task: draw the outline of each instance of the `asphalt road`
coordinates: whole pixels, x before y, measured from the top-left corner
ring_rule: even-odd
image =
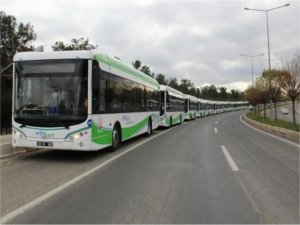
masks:
[[[67,223],[108,223],[112,224],[121,223],[166,223],[170,224],[215,223],[299,223],[299,147],[266,135],[248,127],[240,121],[241,112],[234,112],[207,117],[186,123],[168,130],[155,131],[155,135],[159,135],[150,140],[146,138],[138,138],[128,142],[118,151],[112,154],[105,152],[88,153],[47,151],[40,151],[16,157],[2,162],[1,169],[1,206],[2,216],[8,215],[19,207],[31,201],[84,172],[98,165],[103,165],[89,175],[53,195],[30,209],[8,221],[10,223],[34,224]]]
[[[292,104],[286,104],[288,105],[278,106],[277,109],[277,118],[283,120],[291,122],[293,122]],[[299,123],[300,121],[300,105],[297,101],[295,104],[295,113],[296,123]],[[288,110],[288,114],[284,114],[279,110],[282,108],[286,109]],[[275,116],[274,107],[273,109],[272,107],[272,117],[274,120]],[[270,117],[270,111],[268,108],[267,113],[267,117]]]

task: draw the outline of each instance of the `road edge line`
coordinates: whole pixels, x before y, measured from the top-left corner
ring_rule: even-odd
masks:
[[[119,158],[140,146],[165,133],[172,130],[173,129],[177,127],[172,127],[167,130],[162,132],[143,141],[131,147],[130,147],[119,154],[114,156],[106,161],[97,166],[92,168],[76,177],[75,177],[42,195],[10,212],[4,216],[0,218],[0,224],[6,223],[11,220],[45,201],[46,200],[55,195],[74,184],[86,177],[94,173],[98,170]]]
[[[299,151],[300,149],[299,150],[300,146],[300,145],[285,139],[269,133],[256,128],[256,127],[253,126],[245,122],[242,118],[242,117],[246,115],[244,114],[240,116],[240,121],[245,125],[255,130],[265,134],[272,137],[277,139],[288,143],[297,147],[298,147]]]

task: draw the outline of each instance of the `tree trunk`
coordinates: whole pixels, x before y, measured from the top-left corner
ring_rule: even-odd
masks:
[[[263,104],[264,108],[264,119],[266,119],[266,103]]]
[[[292,99],[292,107],[293,119],[293,123],[296,124],[295,110],[295,99]]]
[[[277,121],[277,102],[276,101],[272,101],[274,102],[274,109],[275,117],[275,121]]]

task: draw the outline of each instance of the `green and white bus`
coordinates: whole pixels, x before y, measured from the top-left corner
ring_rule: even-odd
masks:
[[[185,117],[184,108],[185,110],[185,95],[179,91],[171,87],[163,85],[160,85],[160,98],[161,102],[160,107],[160,126],[165,127],[170,127],[173,125],[182,123]]]
[[[216,113],[215,108],[215,101],[207,100],[207,113],[208,115],[212,115]]]
[[[199,98],[198,99],[198,104],[199,112],[198,110],[199,114],[199,117],[203,117],[207,115],[208,115],[207,108],[207,100]]]
[[[151,134],[153,129],[157,128],[159,124],[159,85],[156,80],[129,66],[96,50],[86,51],[40,52],[30,52],[18,53],[14,56],[13,75],[12,143],[13,147],[47,148],[52,149],[78,150],[87,151],[98,150],[110,146],[114,151],[123,141],[142,134]]]
[[[191,120],[196,118],[197,117],[198,107],[198,102],[197,98],[191,95],[185,95],[185,119],[187,120]]]

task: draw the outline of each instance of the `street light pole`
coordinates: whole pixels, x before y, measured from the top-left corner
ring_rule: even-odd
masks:
[[[271,66],[270,53],[270,47],[269,32],[268,17],[268,11],[266,11],[266,15],[267,27],[267,36],[268,50],[268,62],[269,70],[271,70]]]
[[[268,62],[269,70],[271,70],[271,66],[270,53],[270,48],[269,33],[269,27],[268,16],[268,12],[272,10],[278,9],[280,8],[289,6],[290,5],[289,3],[278,7],[273,8],[264,10],[265,9],[251,9],[246,7],[243,9],[248,10],[257,11],[261,11],[266,13],[267,29],[267,35],[268,51]]]
[[[241,54],[241,56],[248,57],[249,57],[253,60],[251,60],[252,62],[252,86],[254,86],[254,73],[253,70],[254,72],[253,67],[253,62],[255,57],[259,57],[265,55],[263,54],[255,55],[251,55]]]

